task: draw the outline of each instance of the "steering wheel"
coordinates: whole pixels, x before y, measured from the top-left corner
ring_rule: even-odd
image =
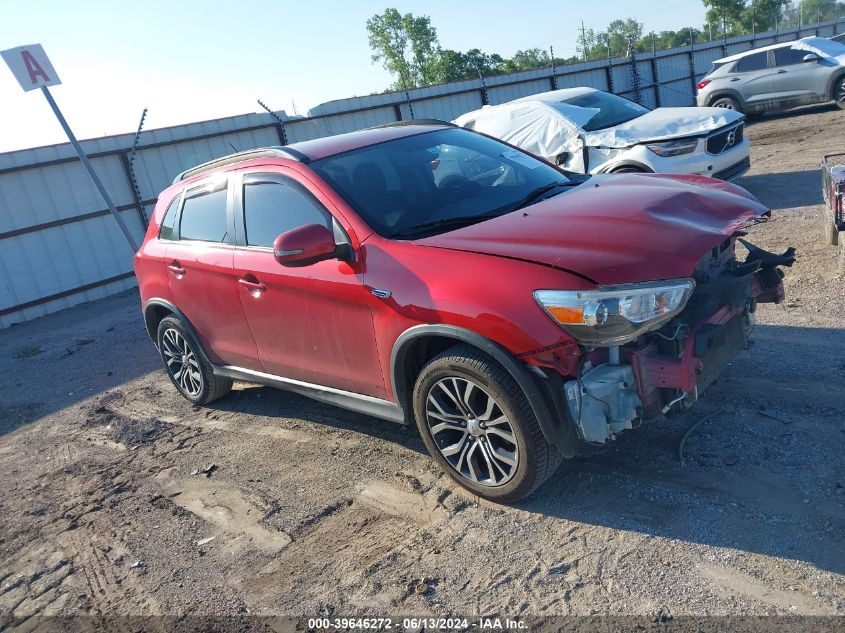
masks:
[[[438,190],[450,192],[447,202],[447,205],[471,193],[480,189],[480,185],[462,176],[453,174],[446,177],[438,183]]]

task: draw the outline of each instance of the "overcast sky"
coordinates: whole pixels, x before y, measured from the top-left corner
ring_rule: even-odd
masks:
[[[553,45],[557,56],[574,56],[577,31],[583,19],[587,28],[603,29],[614,18],[637,17],[650,32],[704,23],[702,0],[593,0],[484,0],[429,0],[425,2],[386,0],[321,1],[183,0],[31,0],[24,2],[0,0],[0,50],[41,42],[64,84],[51,89],[79,139],[135,131],[143,107],[150,108],[145,129],[258,111],[258,97],[274,109],[303,114],[320,102],[381,91],[391,83],[391,76],[371,62],[365,27],[366,19],[388,7],[430,16],[443,46],[461,51],[474,47],[508,56],[520,49]],[[39,91],[24,93],[4,64],[0,63],[0,152],[66,141],[62,132]]]

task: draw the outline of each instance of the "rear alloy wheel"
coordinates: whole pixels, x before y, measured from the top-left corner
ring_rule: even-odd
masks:
[[[528,400],[511,376],[491,358],[473,347],[460,345],[444,352],[430,361],[419,374],[414,391],[414,409],[417,425],[427,449],[446,472],[461,485],[481,497],[500,502],[513,502],[527,496],[543,483],[556,469],[561,460],[557,448],[547,443]]]
[[[232,381],[214,375],[212,367],[201,352],[199,346],[179,319],[174,317],[166,317],[160,322],[157,333],[158,347],[169,378],[184,397],[194,404],[204,404],[223,397],[231,390]]]
[[[712,102],[712,107],[733,110],[739,112],[743,111],[737,100],[731,97],[721,97]]]
[[[838,107],[845,110],[845,75],[836,80],[836,84],[834,90],[834,99]]]

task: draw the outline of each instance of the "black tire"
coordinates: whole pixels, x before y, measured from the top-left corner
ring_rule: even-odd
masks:
[[[527,398],[512,376],[489,356],[469,345],[457,345],[436,356],[425,365],[417,378],[413,394],[413,405],[417,427],[428,450],[441,467],[458,483],[476,495],[495,502],[508,503],[517,501],[532,493],[556,471],[562,461],[558,449],[546,441]],[[474,437],[467,426],[477,425],[486,416],[473,412],[462,424],[466,430],[454,429],[461,423],[451,422],[445,432],[461,437],[459,441],[442,447],[449,449],[461,444],[464,448],[460,456],[459,467],[463,463],[465,451],[467,465],[474,461],[479,473],[488,472],[487,483],[478,482],[463,474],[444,456],[438,442],[444,443],[442,431],[436,431],[439,439],[435,439],[430,424],[444,426],[428,416],[429,396],[443,397],[438,390],[443,379],[461,384],[471,382],[480,389],[473,390],[473,396],[481,399],[474,402],[489,403],[489,399],[494,400],[496,409],[487,409],[489,421],[490,411],[495,410],[503,415],[495,417],[506,421],[500,426],[480,424],[487,430],[474,432],[484,433],[484,437]],[[514,447],[513,451],[503,453],[514,457],[515,465],[510,466],[510,476],[506,478],[501,470],[495,470],[489,458],[502,453],[502,446]],[[502,435],[496,430],[504,430],[516,440],[512,443],[501,439]],[[489,475],[490,471],[496,472],[491,483]],[[499,484],[494,483],[497,476],[504,482]],[[497,467],[505,462],[499,462],[493,457]]]
[[[836,104],[839,108],[845,110],[845,75],[842,75],[834,81],[833,93],[832,97]]]
[[[610,173],[616,174],[625,173],[650,173],[640,168],[632,166],[625,166],[614,170]]]
[[[718,98],[711,103],[711,107],[722,108],[727,109],[734,110],[743,114],[744,110],[738,101],[734,98],[729,96],[724,96]]]
[[[211,365],[197,342],[179,318],[172,316],[163,318],[157,329],[157,345],[168,377],[183,397],[197,405],[207,404],[228,394],[232,387],[232,380],[215,376]],[[182,374],[185,364],[193,370]],[[182,351],[181,357],[177,357],[176,351]]]

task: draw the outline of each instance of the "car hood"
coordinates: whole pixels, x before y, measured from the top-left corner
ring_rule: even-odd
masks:
[[[555,267],[604,285],[689,277],[703,255],[755,218],[769,212],[754,196],[738,186],[705,177],[631,174],[594,176],[575,188],[515,212],[450,232],[418,240],[417,244],[511,258]]]
[[[676,138],[703,135],[712,131],[743,119],[742,113],[722,108],[696,107],[666,107],[653,110],[621,125],[585,134],[585,139],[587,146],[617,148],[628,147],[648,141],[668,140]]]

